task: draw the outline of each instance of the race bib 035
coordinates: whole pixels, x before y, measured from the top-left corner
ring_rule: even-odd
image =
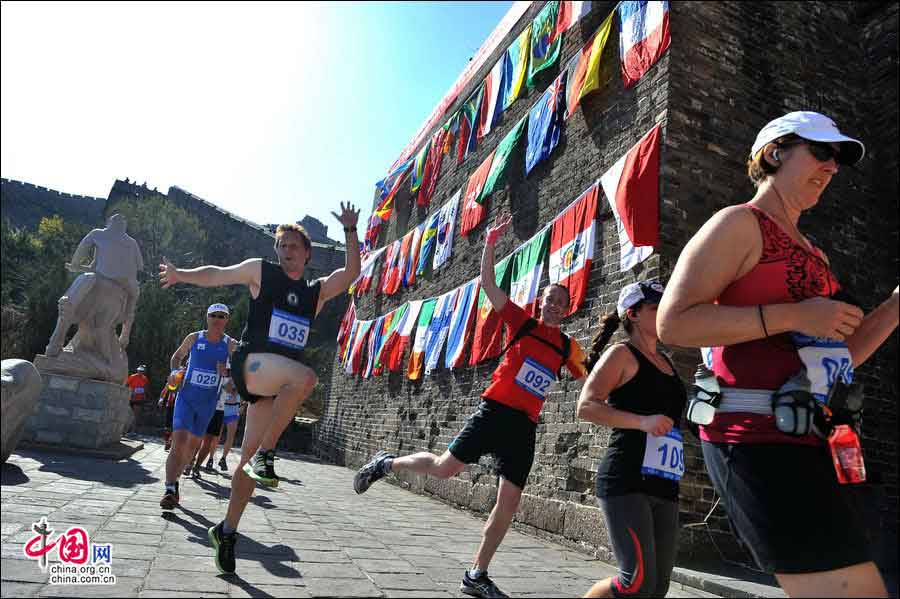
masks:
[[[303,349],[307,343],[310,327],[310,323],[309,319],[273,308],[268,335],[269,341],[294,349]]]

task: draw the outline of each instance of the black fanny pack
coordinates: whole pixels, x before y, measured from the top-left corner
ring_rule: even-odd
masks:
[[[812,433],[823,439],[827,439],[836,425],[846,424],[858,431],[861,420],[862,400],[862,389],[858,386],[852,389],[839,377],[831,388],[824,404],[817,401],[811,390],[811,385],[804,368],[787,381],[772,397],[772,408],[776,425],[779,431],[794,436],[803,436]]]

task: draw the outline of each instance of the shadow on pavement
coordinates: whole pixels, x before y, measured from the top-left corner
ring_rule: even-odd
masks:
[[[7,486],[12,486],[27,483],[30,479],[20,467],[14,464],[4,463],[2,466],[2,485]]]
[[[147,469],[138,461],[130,458],[114,462],[102,460],[92,457],[62,454],[57,452],[41,452],[29,450],[16,453],[21,456],[29,458],[41,463],[40,472],[48,472],[61,475],[71,479],[95,482],[101,482],[112,487],[131,488],[140,485],[159,482],[159,478],[151,475],[151,471]]]

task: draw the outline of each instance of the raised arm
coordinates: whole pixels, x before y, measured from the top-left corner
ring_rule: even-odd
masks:
[[[361,267],[360,263],[359,244],[357,230],[359,211],[349,202],[345,204],[342,201],[341,206],[342,212],[340,216],[333,212],[331,213],[343,226],[345,233],[346,250],[345,257],[345,267],[336,270],[323,280],[319,294],[319,301],[317,312],[321,309],[325,302],[342,293],[347,291],[353,282],[359,275]]]
[[[495,263],[495,256],[494,251],[496,242],[511,225],[511,216],[506,213],[496,219],[494,226],[488,227],[486,232],[484,249],[481,262],[481,287],[495,311],[499,312],[508,300],[508,295],[496,284]]]
[[[843,340],[857,328],[863,313],[856,307],[846,303],[818,297],[795,303],[743,306],[725,306],[714,303],[728,285],[748,272],[758,263],[762,250],[762,238],[755,216],[746,208],[734,206],[720,211],[709,220],[687,244],[679,257],[659,307],[657,318],[658,336],[663,343],[686,347],[696,347],[732,345],[790,331],[797,331],[808,335]]]
[[[79,243],[73,254],[70,262],[65,264],[68,271],[75,272],[84,272],[88,270],[90,266],[84,264],[86,259],[90,259],[92,250],[96,243],[94,239],[95,233],[99,230],[95,229],[87,234]]]
[[[192,269],[178,269],[164,257],[163,262],[159,266],[160,270],[159,275],[162,287],[167,288],[177,283],[184,283],[204,287],[217,287],[231,285],[247,285],[251,290],[258,289],[261,283],[262,259],[258,258],[246,260],[239,264],[226,267],[210,266],[204,266]]]
[[[607,402],[611,392],[626,382],[629,366],[635,371],[634,358],[625,346],[618,344],[606,350],[588,377],[580,393],[576,409],[577,418],[597,424],[616,428],[641,430],[655,436],[664,435],[671,429],[674,423],[671,418],[661,414],[643,416],[612,407]]]

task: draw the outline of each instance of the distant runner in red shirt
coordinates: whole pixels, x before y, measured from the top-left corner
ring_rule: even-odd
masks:
[[[131,390],[130,404],[133,412],[133,417],[132,430],[136,429],[138,417],[138,413],[141,403],[145,400],[147,388],[149,384],[149,380],[145,373],[146,369],[146,365],[140,365],[136,370],[136,372],[128,377],[125,383]]]
[[[465,572],[460,588],[466,594],[478,597],[506,597],[487,576],[488,565],[506,533],[515,514],[534,459],[536,425],[549,389],[565,364],[575,380],[582,382],[586,376],[585,355],[577,342],[560,332],[560,322],[567,312],[570,298],[566,286],[553,284],[545,288],[541,298],[539,319],[532,318],[496,285],[494,244],[512,223],[508,214],[488,229],[481,267],[481,285],[492,306],[508,326],[512,339],[488,387],[482,394],[482,403],[441,457],[425,451],[400,458],[381,450],[355,475],[354,486],[357,493],[364,493],[370,485],[392,471],[409,471],[447,479],[461,472],[467,463],[476,463],[482,455],[493,454],[500,479],[496,504],[484,528],[482,539],[471,569]]]

